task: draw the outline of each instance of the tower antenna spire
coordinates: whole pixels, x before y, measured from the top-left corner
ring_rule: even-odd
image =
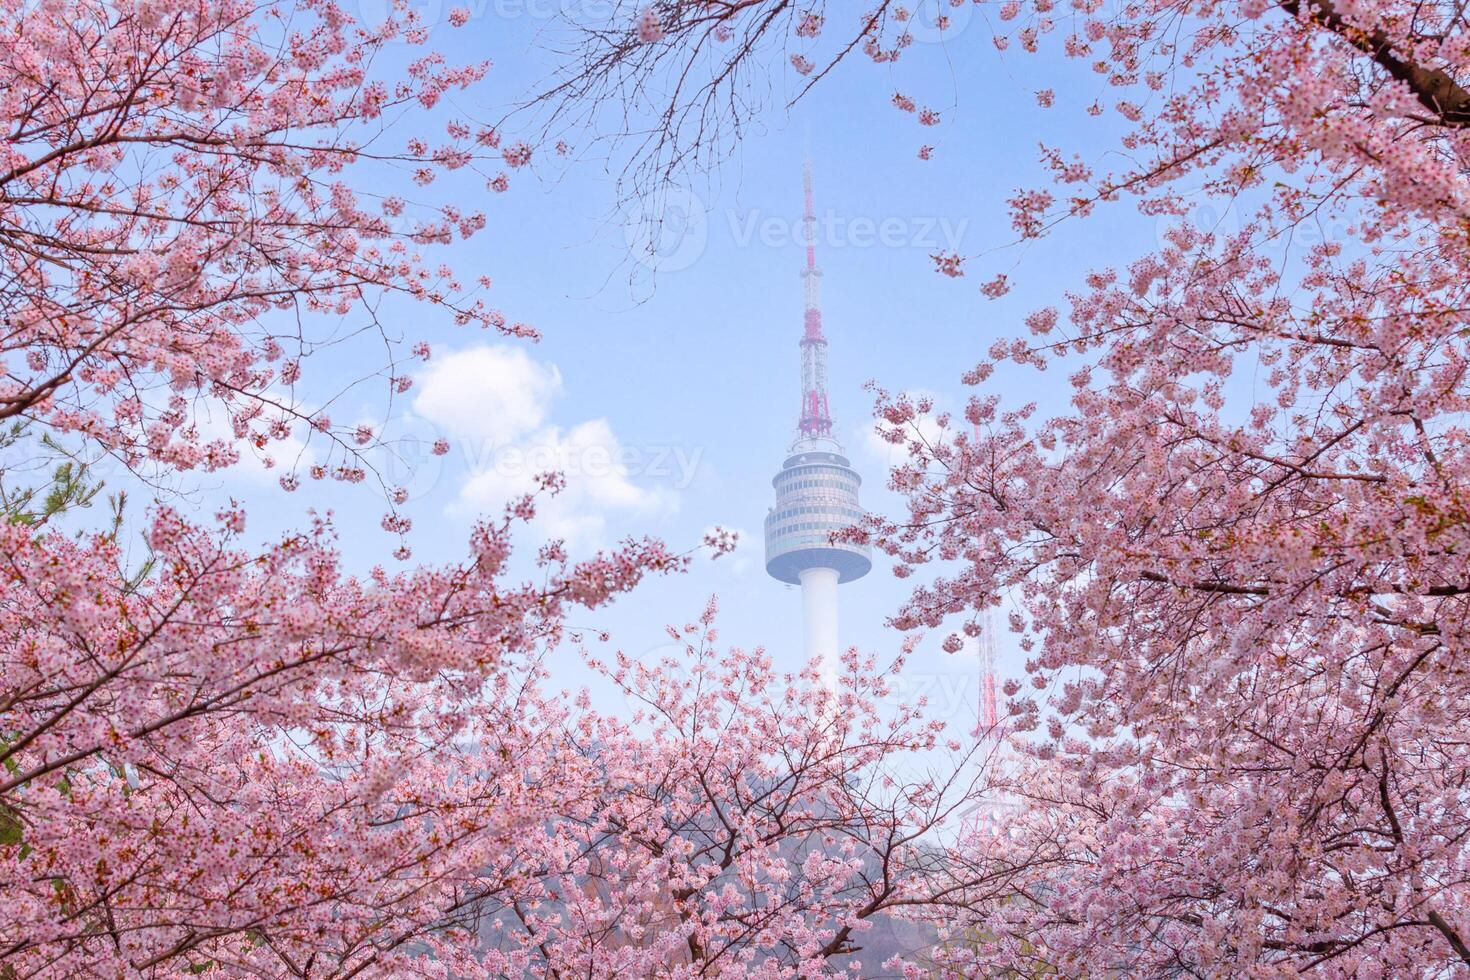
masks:
[[[996,669],[998,617],[996,610],[988,609],[979,616],[980,691],[979,712],[979,733],[982,738],[998,738],[997,674]],[[979,424],[972,424],[970,444],[971,451],[976,451],[982,442],[982,432]]]
[[[996,673],[996,654],[995,617],[987,614],[982,620],[979,641],[980,645],[981,675],[980,732],[981,738],[993,738],[997,735],[998,713]]]
[[[802,369],[802,404],[798,425],[800,438],[807,440],[832,439],[833,423],[830,414],[827,387],[827,342],[823,333],[821,306],[821,272],[816,263],[817,222],[815,213],[811,162],[808,155],[803,169],[804,208],[803,227],[806,250],[806,262],[802,272],[804,288],[804,332],[800,342]]]

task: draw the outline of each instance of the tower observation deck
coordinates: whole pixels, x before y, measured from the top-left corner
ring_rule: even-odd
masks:
[[[834,540],[835,534],[858,523],[864,515],[859,502],[860,479],[834,435],[827,394],[826,348],[820,308],[820,272],[815,263],[815,221],[810,163],[804,169],[806,263],[802,273],[805,297],[804,329],[800,342],[802,391],[796,438],[780,471],[772,479],[777,501],[765,518],[766,570],[774,579],[802,587],[806,658],[819,658],[829,679],[834,678],[839,656],[837,586],[865,576],[873,566],[868,546]]]

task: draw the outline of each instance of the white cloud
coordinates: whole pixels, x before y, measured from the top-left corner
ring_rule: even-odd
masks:
[[[509,499],[534,490],[537,475],[556,470],[566,477],[566,487],[556,497],[539,499],[537,523],[546,535],[565,539],[570,546],[591,548],[606,544],[609,524],[621,517],[667,511],[678,503],[673,493],[639,484],[631,464],[649,457],[623,446],[607,418],[594,418],[566,427],[547,422],[547,406],[562,390],[562,378],[555,365],[534,361],[521,348],[480,346],[448,355],[418,379],[414,410],[441,429],[466,467],[464,479],[452,509],[461,513],[496,513]]]
[[[548,406],[562,390],[561,374],[555,366],[534,361],[521,346],[476,346],[446,355],[432,362],[417,382],[418,393],[413,403],[415,413],[462,439],[505,445],[543,426]]]

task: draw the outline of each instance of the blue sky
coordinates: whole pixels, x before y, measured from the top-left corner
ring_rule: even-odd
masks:
[[[1019,186],[1041,184],[1037,142],[1065,143],[1093,163],[1113,124],[1085,113],[1105,81],[1054,55],[1001,57],[969,4],[968,16],[946,45],[919,43],[891,69],[855,57],[788,112],[780,103],[786,68],[777,64],[776,99],[732,159],[676,202],[694,215],[688,237],[668,239],[665,265],[652,282],[635,255],[612,183],[595,161],[533,165],[503,196],[487,192],[482,178],[463,173],[416,196],[486,210],[488,230],[439,252],[468,281],[482,273],[494,277],[493,304],[542,332],[541,343],[527,344],[452,325],[432,307],[389,304],[383,320],[436,350],[387,427],[390,433],[450,437],[456,447],[445,459],[428,458],[412,481],[415,561],[460,558],[470,522],[520,487],[535,461],[555,459],[570,467],[571,488],[546,521],[581,551],[632,534],[655,533],[679,548],[693,547],[714,523],[743,531],[742,549],[718,562],[698,561],[688,575],[653,582],[578,626],[611,631],[614,645],[635,657],[662,654],[663,625],[692,621],[711,592],[720,595],[725,643],[768,648],[779,665],[800,664],[799,594],[764,575],[760,527],[797,415],[801,168],[807,145],[814,165],[833,409],[841,438],[865,480],[864,505],[896,514],[900,501],[884,487],[890,454],[871,434],[869,382],[934,394],[942,408],[959,409],[968,392],[958,380],[998,335],[1016,331],[1026,311],[1061,300],[1089,268],[1128,259],[1156,245],[1161,226],[1124,203],[1024,249],[1015,248],[1004,201]],[[438,25],[432,39],[453,58],[490,57],[497,63],[486,84],[429,114],[401,119],[399,131],[437,137],[448,114],[494,119],[550,68],[535,42],[548,24],[512,0],[486,1],[463,30]],[[249,502],[253,532],[264,535],[301,524],[307,506],[333,508],[347,559],[355,569],[390,563],[396,541],[377,527],[384,504],[371,488],[309,482],[293,497],[274,489],[275,476],[248,466],[226,477],[200,481],[194,498],[204,511],[231,494]],[[907,592],[880,557],[868,578],[842,587],[842,641],[887,656],[900,639],[883,625]],[[927,692],[935,713],[961,722],[974,714],[975,663],[938,650],[942,635],[930,635],[910,664],[911,692]],[[1059,408],[1069,389],[1064,374],[999,373],[991,384],[1007,403]],[[374,347],[309,365],[318,392],[340,391]],[[377,389],[352,389],[333,408],[334,421],[382,420]],[[942,126],[926,129],[888,104],[897,87],[942,111]],[[938,276],[928,255],[953,248],[974,258],[964,279]],[[998,272],[1008,272],[1015,289],[997,302],[982,297],[978,286]],[[1019,672],[1020,655],[1007,637],[1001,647],[1002,673]],[[1032,93],[1049,85],[1059,92],[1056,108],[1041,110]],[[574,687],[584,679],[569,656],[564,681]],[[916,158],[923,142],[937,146],[932,161]],[[364,17],[381,16],[372,0],[362,0]],[[431,2],[423,8],[431,20],[448,14]],[[607,465],[621,451],[624,471]]]

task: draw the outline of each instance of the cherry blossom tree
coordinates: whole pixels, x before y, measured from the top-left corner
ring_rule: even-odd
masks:
[[[679,652],[654,664],[592,661],[636,707],[630,716],[595,712],[586,701],[566,725],[570,746],[587,767],[585,783],[597,790],[558,814],[545,851],[558,857],[538,875],[546,894],[538,903],[519,900],[498,915],[492,932],[501,942],[484,963],[503,975],[794,977],[818,975],[865,976],[901,970],[902,955],[927,946],[933,931],[910,931],[911,946],[893,941],[895,924],[913,918],[913,910],[945,907],[952,896],[984,894],[991,869],[938,860],[944,826],[959,827],[959,813],[985,791],[989,760],[973,745],[943,744],[945,726],[908,703],[886,711],[905,657],[884,665],[850,650],[835,690],[814,662],[797,673],[779,673],[762,650],[718,652],[713,601],[699,621],[669,632]]]
[[[568,608],[597,608],[648,574],[677,570],[687,560],[646,539],[574,564],[554,541],[521,562],[536,581],[518,582],[509,570],[513,531],[535,513],[530,497],[475,530],[463,564],[355,577],[343,571],[325,521],[263,549],[244,545],[245,512],[231,502],[205,527],[160,498],[145,525],[150,559],[131,566],[117,526],[71,538],[50,519],[97,494],[82,465],[64,463],[47,485],[5,484],[0,619],[0,871],[7,903],[0,958],[5,976],[156,975],[214,971],[299,976],[449,972],[473,945],[477,888],[508,890],[523,830],[562,808],[557,795],[579,785],[556,776],[558,707],[535,693],[536,659],[561,640]],[[371,315],[385,295],[402,294],[444,309],[446,319],[529,336],[420,255],[423,247],[476,232],[485,218],[450,206],[416,219],[402,199],[360,193],[350,178],[407,169],[418,186],[497,151],[498,136],[451,121],[439,146],[419,137],[395,145],[389,123],[483,77],[486,66],[454,67],[427,51],[390,85],[373,76],[373,60],[395,38],[421,44],[426,32],[402,4],[380,27],[362,28],[333,3],[43,2],[5,4],[0,110],[8,134],[0,171],[0,306],[5,322],[0,409],[11,449],[29,426],[47,450],[92,458],[109,453],[137,471],[217,469],[309,428],[337,446],[320,469],[352,483],[364,478],[375,432],[337,427],[297,390],[305,357],[337,340],[339,319]],[[386,398],[407,390],[406,359],[429,354],[423,342],[386,333]],[[226,435],[208,435],[202,418],[209,407],[227,414]]]
[[[1083,59],[1113,95],[1040,86],[1038,104],[1081,109],[1114,127],[1084,158],[1065,145],[1042,147],[1052,185],[1017,189],[1008,202],[1021,241],[1130,197],[1149,218],[1184,218],[1198,195],[1229,204],[1235,219],[1205,228],[1178,219],[1155,251],[1120,269],[1105,254],[1057,308],[1041,308],[1001,335],[963,380],[981,389],[958,418],[924,401],[879,392],[881,429],[911,456],[891,477],[909,512],[865,530],[919,584],[894,621],[901,628],[953,629],[1008,601],[1028,653],[1028,683],[1009,686],[1014,724],[1034,733],[1009,789],[1021,807],[1009,830],[952,850],[955,867],[985,867],[1012,882],[948,919],[950,968],[961,974],[1011,969],[1026,973],[1440,975],[1470,968],[1470,826],[1465,622],[1470,581],[1466,558],[1466,235],[1470,30],[1456,4],[1362,3],[1007,0],[953,42]],[[762,71],[797,95],[852,54],[865,55],[901,84],[914,11],[878,1],[855,12],[765,0],[717,5],[670,0],[604,34],[587,33],[549,116],[568,119],[561,97],[630,99],[635,174],[672,180],[697,143],[750,121],[740,81]],[[1074,392],[1068,410],[1049,416],[985,390],[999,371],[1065,370]],[[900,89],[892,106],[919,127],[943,127],[945,114]],[[1001,297],[1026,266],[982,270],[984,295]],[[981,258],[941,254],[937,270],[956,279],[976,270]],[[943,4],[929,5],[928,22],[946,29]]]
[[[423,44],[428,32],[401,3],[376,28],[356,24],[337,3],[152,2],[14,2],[0,12],[0,121],[7,139],[0,171],[0,314],[4,321],[0,419],[44,423],[52,434],[72,434],[131,468],[217,469],[248,450],[275,466],[270,449],[291,437],[328,439],[317,474],[356,482],[367,475],[362,447],[377,444],[376,433],[334,423],[300,388],[306,358],[357,331],[378,330],[390,352],[374,375],[387,399],[407,389],[412,359],[429,351],[378,325],[374,313],[387,296],[400,294],[440,307],[457,322],[529,335],[457,281],[452,270],[426,260],[423,247],[476,233],[485,216],[453,205],[409,204],[393,188],[430,185],[438,175],[500,157],[498,135],[449,119],[442,139],[397,136],[390,123],[406,112],[428,113],[447,94],[483,79],[489,64],[454,66],[427,50],[396,80],[375,76],[373,64],[395,40]],[[362,193],[352,173],[373,178],[377,193]],[[282,482],[290,488],[300,479],[287,460]]]
[[[354,579],[343,573],[324,524],[257,554],[230,545],[244,521],[240,511],[221,512],[222,531],[191,526],[170,509],[158,512],[150,529],[156,571],[138,581],[122,574],[120,548],[110,535],[78,541],[18,524],[5,525],[3,744],[0,748],[0,860],[9,913],[0,933],[0,961],[15,976],[172,972],[188,967],[325,975],[404,970],[433,950],[445,964],[472,942],[477,889],[505,891],[525,828],[557,812],[582,783],[558,774],[561,717],[555,701],[535,694],[536,657],[559,641],[568,607],[596,608],[646,573],[682,564],[652,541],[573,565],[551,547],[540,554],[541,582],[519,585],[507,579],[512,527],[534,511],[523,501],[512,516],[476,529],[465,565]]]

